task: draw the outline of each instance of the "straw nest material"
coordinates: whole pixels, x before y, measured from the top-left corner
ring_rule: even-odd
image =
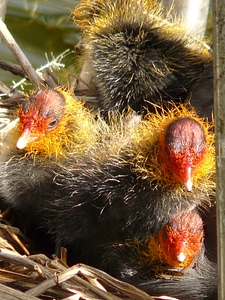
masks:
[[[0,299],[4,300],[15,299],[28,300],[41,299],[85,299],[90,300],[99,299],[108,300],[131,299],[176,299],[165,297],[151,297],[144,292],[129,284],[116,279],[104,272],[95,268],[82,264],[77,264],[69,268],[66,263],[66,249],[62,248],[60,259],[53,254],[51,259],[44,254],[38,254],[30,255],[29,243],[26,238],[19,229],[10,225],[6,219],[10,213],[8,208],[1,213],[0,232]]]

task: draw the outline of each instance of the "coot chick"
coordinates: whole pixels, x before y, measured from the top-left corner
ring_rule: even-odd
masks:
[[[190,210],[199,205],[203,207],[210,203],[215,191],[215,172],[214,139],[210,124],[197,117],[193,111],[191,112],[182,105],[164,114],[155,113],[149,114],[148,119],[141,120],[139,124],[134,129],[129,141],[124,145],[125,136],[116,143],[113,142],[111,146],[106,138],[106,143],[102,143],[87,156],[83,157],[74,164],[72,159],[64,172],[55,176],[55,183],[61,186],[61,195],[57,198],[53,195],[48,200],[43,208],[43,215],[46,215],[46,226],[55,238],[57,245],[63,245],[71,248],[76,262],[82,261],[86,263],[99,266],[98,256],[98,248],[114,241],[123,242],[128,239],[146,240],[150,236],[159,233],[163,226],[177,215],[185,210]]]
[[[159,234],[150,237],[146,241],[134,240],[128,240],[124,243],[116,243],[104,246],[101,250],[103,254],[102,258],[102,268],[114,276],[137,286],[152,295],[163,296],[172,296],[182,300],[201,299],[216,299],[217,291],[217,270],[216,263],[209,260],[206,254],[203,239],[204,234],[203,227],[203,222],[199,214],[195,211],[185,211],[177,215],[160,230]]]
[[[18,119],[7,133],[6,135],[2,137],[3,141],[0,158],[0,184],[1,186],[0,193],[5,203],[14,208],[25,217],[33,221],[40,212],[40,208],[43,204],[46,195],[56,194],[57,187],[54,181],[55,176],[63,168],[68,156],[71,155],[75,158],[83,153],[93,145],[98,136],[98,127],[94,115],[89,112],[80,101],[73,98],[71,94],[61,87],[54,89],[42,89],[35,92],[30,95],[28,100],[21,105],[18,110]]]
[[[99,105],[106,117],[109,110],[125,110],[129,107],[138,112],[143,112],[146,107],[150,110],[154,110],[152,103],[163,104],[172,101],[181,103],[192,97],[197,107],[205,109],[205,104],[211,107],[213,100],[213,96],[207,92],[199,100],[199,90],[204,92],[205,82],[213,91],[213,78],[212,73],[208,74],[212,69],[212,52],[203,40],[198,40],[194,33],[189,31],[181,21],[176,20],[172,21],[171,10],[165,11],[159,1],[137,0],[108,0],[104,1],[100,0],[93,1],[87,0],[81,0],[73,11],[73,19],[82,32],[85,47],[84,60],[89,63],[91,72],[99,95]]]

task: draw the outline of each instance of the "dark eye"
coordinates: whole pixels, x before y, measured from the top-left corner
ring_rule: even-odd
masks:
[[[164,227],[162,230],[162,236],[164,241],[167,241],[168,240],[168,236],[167,231]]]
[[[50,130],[54,129],[57,124],[58,124],[58,120],[56,119],[51,120],[48,124],[48,129]]]

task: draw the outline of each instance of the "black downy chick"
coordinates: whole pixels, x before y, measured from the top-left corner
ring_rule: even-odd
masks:
[[[208,107],[208,114],[210,118],[213,100],[212,52],[203,40],[198,40],[194,34],[189,32],[182,22],[175,21],[171,22],[171,10],[165,12],[162,5],[158,1],[138,0],[114,0],[98,1],[83,0],[74,8],[73,15],[74,20],[82,32],[86,49],[84,53],[84,58],[89,64],[93,74],[93,78],[99,94],[99,106],[107,117],[108,110],[125,110],[129,107],[138,112],[143,112],[146,107],[152,111],[152,103],[162,104],[170,101],[181,102],[188,100],[198,109],[204,111]],[[206,87],[208,92],[204,92]]]

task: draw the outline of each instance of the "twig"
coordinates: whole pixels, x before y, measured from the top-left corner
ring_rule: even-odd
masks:
[[[51,52],[52,60],[50,61],[47,55],[46,53],[47,62],[45,65],[40,67],[41,68],[36,69],[37,74],[41,74],[40,75],[47,84],[48,85],[50,84],[51,87],[55,87],[56,86],[58,81],[53,73],[50,75],[49,72],[56,69],[57,70],[65,66],[61,61],[65,56],[71,53],[69,49],[67,49],[56,57],[55,58]],[[23,84],[26,80],[26,78],[24,78],[19,81],[20,82],[13,82],[13,87],[11,88],[15,89]],[[48,68],[49,70],[47,78],[45,78],[46,76],[46,74],[44,74],[44,71],[47,70]]]
[[[78,264],[75,266],[79,267],[80,272],[84,275],[93,274],[100,280],[103,285],[105,284],[109,284],[109,282],[112,289],[112,287],[119,290],[121,291],[119,292],[123,292],[132,299],[137,299],[154,300],[151,296],[140,290],[134,286],[130,285],[129,283],[123,282],[115,278],[104,272],[103,271],[84,264]]]
[[[9,62],[1,60],[0,61],[0,68],[4,70],[8,71],[15,75],[18,75],[24,78],[28,79],[27,76],[22,67],[16,64]]]
[[[30,295],[27,296],[27,295],[22,292],[0,284],[1,294],[1,300],[8,300],[12,299],[17,300],[37,300],[39,299]]]
[[[1,0],[0,3],[0,19],[3,20],[4,20],[5,14],[6,12],[7,0]]]
[[[36,88],[40,85],[41,81],[39,77],[22,51],[9,31],[7,27],[4,22],[0,19],[0,35],[17,60],[23,69],[30,81]]]

